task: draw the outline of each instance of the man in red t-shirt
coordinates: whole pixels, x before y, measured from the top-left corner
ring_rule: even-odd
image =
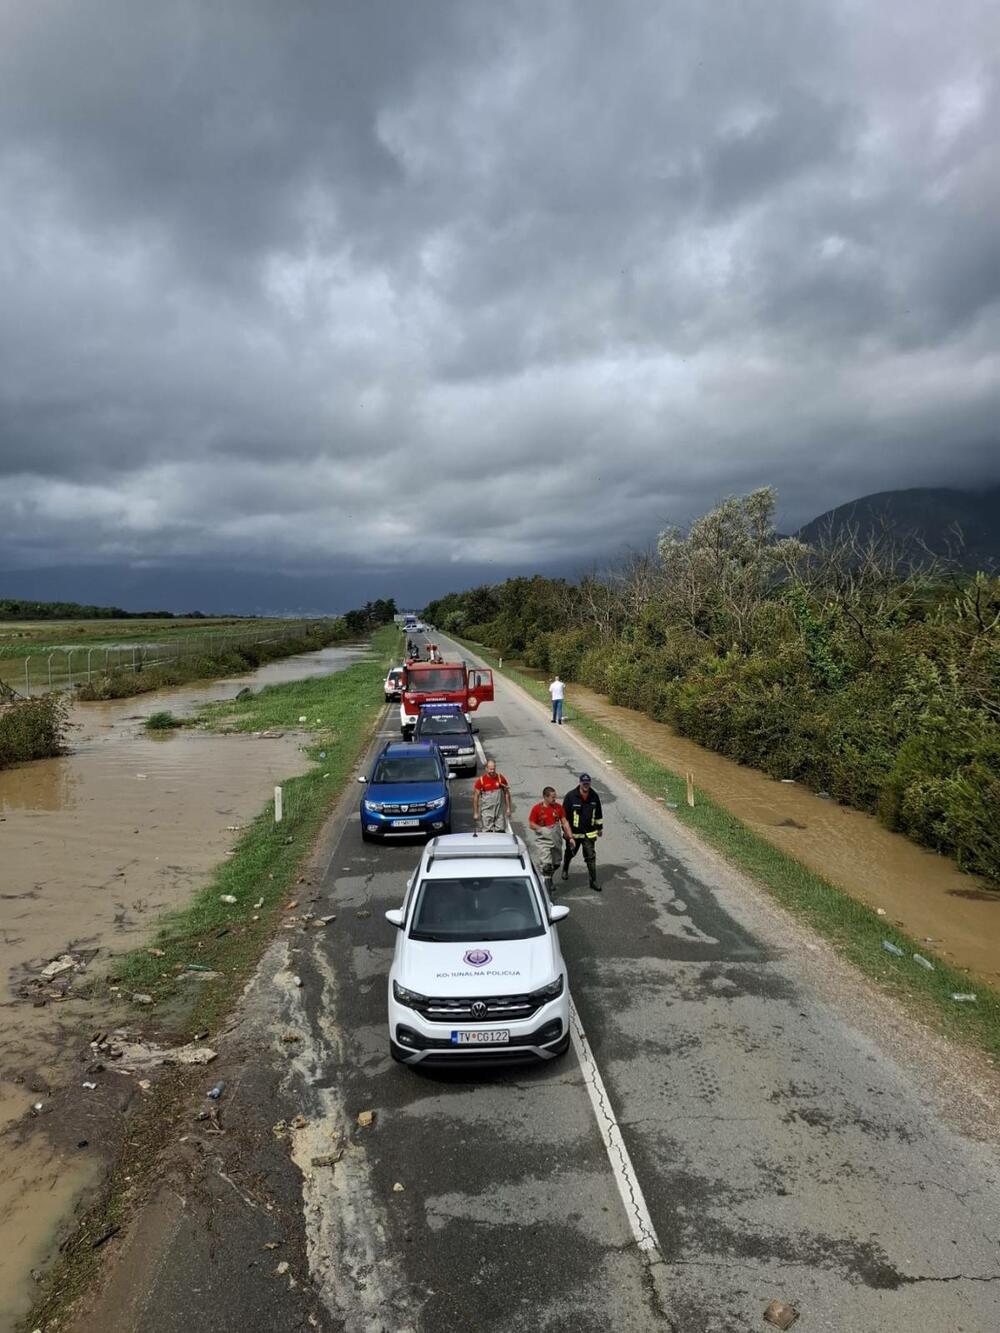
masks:
[[[549,785],[543,789],[541,801],[532,808],[529,815],[529,826],[534,834],[539,854],[539,860],[545,886],[551,897],[553,890],[553,877],[562,857],[564,837],[572,847],[576,845],[562,805],[556,799],[556,790]]]
[[[512,806],[509,784],[505,776],[497,771],[495,759],[488,759],[483,774],[477,778],[473,786],[473,819],[486,832],[506,832]]]

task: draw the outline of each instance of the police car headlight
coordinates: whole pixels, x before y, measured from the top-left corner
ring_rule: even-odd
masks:
[[[456,753],[463,756],[467,756],[475,754],[475,750],[474,747],[469,747],[467,748],[459,748]]]
[[[384,803],[377,801],[364,800],[364,808],[370,812],[381,812],[384,808]]]
[[[427,1003],[427,997],[419,993],[410,990],[400,985],[397,981],[393,981],[393,994],[395,1001],[408,1007],[414,1008]]]
[[[557,998],[563,993],[564,983],[564,976],[561,974],[555,981],[531,993],[530,998],[534,1001],[541,1003]]]
[[[440,797],[428,802],[428,809],[433,810],[443,808],[446,803],[447,799],[446,797]]]

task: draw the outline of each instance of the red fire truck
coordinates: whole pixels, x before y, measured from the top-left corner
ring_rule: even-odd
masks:
[[[461,704],[469,722],[481,704],[494,701],[494,690],[492,670],[474,667],[464,662],[426,662],[409,660],[404,664],[400,711],[400,722],[403,735],[409,738],[416,723],[421,704],[446,702]]]

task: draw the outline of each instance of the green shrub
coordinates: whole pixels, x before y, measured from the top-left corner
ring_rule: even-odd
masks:
[[[31,698],[0,706],[0,768],[34,759],[55,756],[62,752],[68,711],[60,695],[51,694],[38,698]]]

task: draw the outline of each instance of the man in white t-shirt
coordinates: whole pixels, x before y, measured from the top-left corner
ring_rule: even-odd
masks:
[[[564,684],[557,673],[549,686],[549,691],[552,703],[552,723],[562,724],[563,705],[565,690]]]

